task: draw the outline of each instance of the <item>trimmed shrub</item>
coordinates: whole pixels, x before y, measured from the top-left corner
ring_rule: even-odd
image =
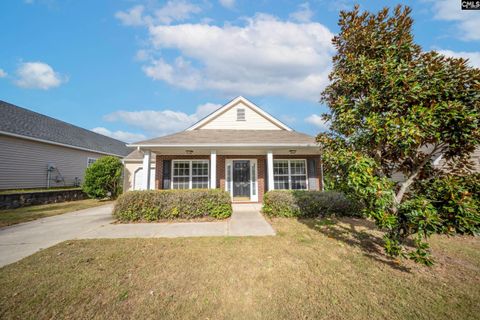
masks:
[[[227,192],[217,189],[195,189],[193,190],[160,190],[138,191],[131,191],[124,194],[119,197],[115,205],[113,213],[114,217],[121,221],[150,221],[199,218],[204,217],[210,217],[218,219],[222,219],[230,217],[232,213],[232,208],[230,200],[230,196]]]
[[[121,162],[118,158],[111,156],[106,156],[100,158],[92,164],[86,169],[84,181],[82,188],[85,193],[90,197],[100,199],[108,197],[114,199],[122,192],[121,181],[123,166]]]
[[[287,190],[275,190],[267,192],[264,196],[263,205],[263,212],[269,216],[280,217],[295,217],[308,218],[321,217],[333,215],[344,216],[361,216],[361,209],[354,203],[345,197],[342,193],[334,191],[313,191],[297,190],[293,191]]]

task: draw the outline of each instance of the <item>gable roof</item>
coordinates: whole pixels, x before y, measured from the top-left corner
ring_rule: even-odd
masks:
[[[142,152],[138,149],[135,149],[121,160],[123,160],[123,162],[140,162],[142,161],[144,157],[144,153]],[[151,161],[153,165],[156,161],[156,157],[155,153],[152,153],[151,157]]]
[[[124,156],[130,153],[131,149],[126,146],[126,143],[70,124],[14,105],[0,100],[0,134],[35,140],[41,142],[55,144],[82,150],[118,156]]]
[[[313,147],[317,146],[315,137],[294,131],[278,130],[240,130],[218,129],[208,129],[204,130],[196,130],[184,131],[174,134],[138,142],[130,145],[134,147],[205,147],[209,146],[222,147],[249,146],[253,147],[258,146],[272,147],[295,146]]]
[[[279,128],[283,130],[290,131],[294,131],[286,125],[263,110],[252,102],[242,96],[238,96],[223,106],[202,119],[190,127],[186,129],[186,131],[197,130],[217,118],[224,113],[240,103],[242,103],[272,123]]]

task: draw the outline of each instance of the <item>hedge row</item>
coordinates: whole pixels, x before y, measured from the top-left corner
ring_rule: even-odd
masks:
[[[196,189],[192,190],[162,190],[140,191],[131,191],[124,194],[118,198],[114,208],[113,214],[119,221],[154,221],[168,219],[187,219],[203,217],[212,217],[217,219],[221,219],[230,217],[232,213],[232,208],[229,194],[224,191],[216,189],[211,190],[207,189]]]
[[[276,190],[267,192],[264,196],[263,205],[263,211],[267,216],[282,217],[295,217],[308,218],[321,217],[333,215],[342,216],[360,216],[361,212],[360,207],[347,198],[341,193],[333,191],[301,191]]]

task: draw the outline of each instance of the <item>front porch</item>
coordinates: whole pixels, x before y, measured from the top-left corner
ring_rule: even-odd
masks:
[[[183,148],[170,148],[143,150],[144,158],[144,168],[150,165],[151,152],[156,154],[154,176],[150,174],[151,170],[143,170],[145,175],[143,188],[148,190],[151,185],[148,181],[154,181],[155,189],[172,189],[219,188],[228,192],[234,203],[255,203],[262,202],[264,193],[276,189],[313,190],[318,190],[322,188],[321,168],[319,151],[317,147],[305,147],[293,149],[278,148],[270,150],[261,148],[218,148],[214,150],[206,148],[187,149]]]

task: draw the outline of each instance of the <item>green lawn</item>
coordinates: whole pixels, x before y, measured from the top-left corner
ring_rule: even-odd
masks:
[[[19,262],[0,269],[0,318],[39,319],[61,318],[140,319],[300,319],[478,319],[480,312],[480,240],[468,237],[433,237],[432,244],[437,263],[433,268],[422,267],[407,261],[397,262],[386,259],[381,252],[380,241],[381,233],[371,230],[370,224],[363,220],[347,219],[341,220],[303,221],[276,219],[272,224],[279,234],[274,237],[91,240],[68,241],[42,251]]]
[[[105,204],[109,203],[108,202],[91,199],[83,200],[50,204],[29,206],[15,209],[0,210],[0,227],[3,227],[23,222],[34,220],[45,217],[57,215],[69,212],[76,211]]]

